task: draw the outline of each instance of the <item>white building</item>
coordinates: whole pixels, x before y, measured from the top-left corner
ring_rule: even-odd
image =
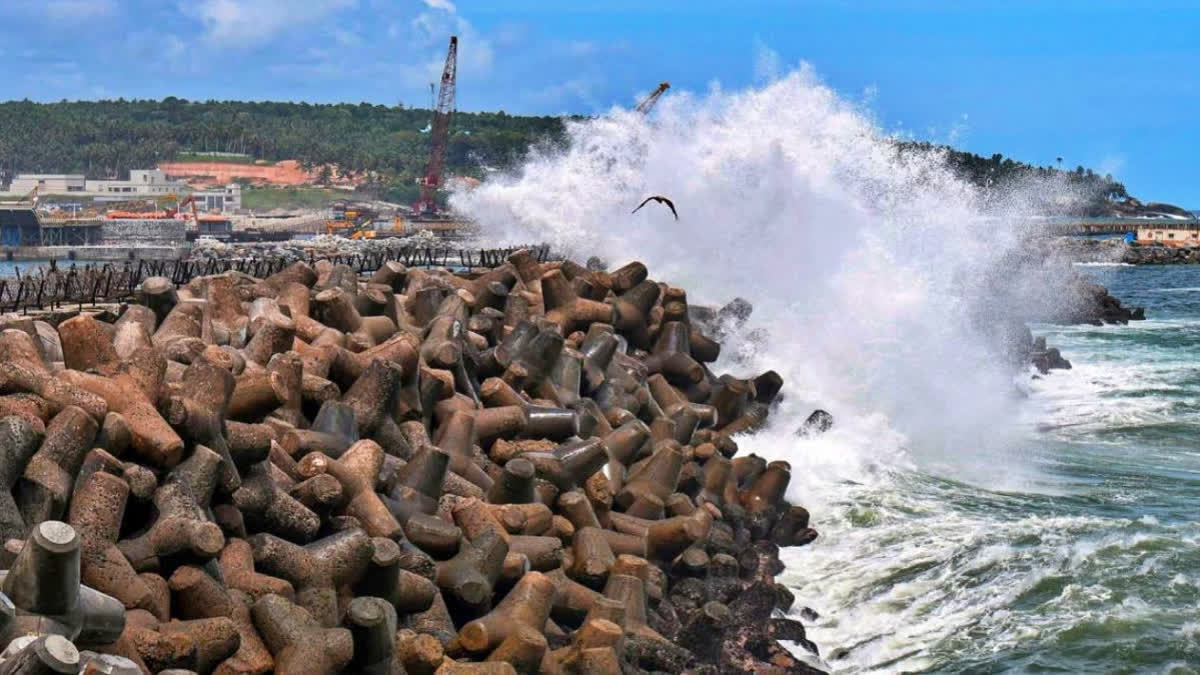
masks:
[[[1195,220],[1183,221],[1167,219],[1157,219],[1144,225],[1138,224],[1136,241],[1141,244],[1159,243],[1170,246],[1200,246],[1200,222]]]
[[[215,186],[202,190],[197,190],[193,192],[198,210],[202,212],[211,212],[228,213],[237,211],[242,208],[241,193],[241,185],[234,183],[222,186]]]
[[[173,195],[181,198],[190,193],[195,193],[197,209],[202,212],[231,213],[242,209],[242,186],[236,183],[220,186],[213,186],[203,190],[194,190],[184,181],[168,179],[165,173],[158,169],[144,170],[130,170],[130,180],[86,179],[84,175],[66,174],[17,174],[6,192],[8,196],[23,196],[29,194],[36,187],[41,197],[70,194],[86,197],[111,198],[107,201],[161,197]]]
[[[130,179],[126,181],[114,180],[86,180],[86,192],[101,195],[158,195],[177,194],[187,189],[187,184],[182,181],[169,180],[164,172],[158,169],[130,170]]]
[[[67,174],[22,174],[17,175],[8,188],[8,192],[23,195],[30,193],[36,186],[40,195],[73,193],[86,191],[86,180],[84,175]]]

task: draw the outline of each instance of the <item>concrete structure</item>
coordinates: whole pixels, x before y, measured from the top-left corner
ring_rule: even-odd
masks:
[[[1188,229],[1200,225],[1200,220],[1194,219],[1096,217],[1092,218],[1062,217],[1033,218],[1029,222],[1053,234],[1070,235],[1122,234],[1138,233],[1142,230],[1167,232],[1174,229]]]
[[[190,251],[190,244],[175,246],[75,246],[59,245],[11,247],[0,247],[0,260],[11,261],[35,261],[56,260],[60,262],[79,261],[104,262],[120,262],[142,260],[177,260],[187,257]]]
[[[177,259],[187,256],[190,246],[187,239],[187,223],[180,219],[139,219],[117,220],[89,219],[41,219],[30,205],[0,205],[0,260],[68,260],[119,261]]]
[[[86,180],[86,192],[100,195],[163,196],[170,194],[177,194],[189,188],[185,182],[170,180],[164,172],[158,169],[130,170],[130,179],[126,181],[114,180]]]
[[[79,255],[87,257],[89,248],[100,247],[137,251],[146,248],[177,249],[187,247],[187,222],[181,219],[126,219],[114,220],[92,219],[41,219],[29,206],[0,206],[0,246],[6,256],[25,255],[19,250],[40,247],[67,247],[79,251]],[[119,257],[127,257],[123,252]]]
[[[41,195],[50,194],[83,193],[87,190],[85,176],[80,174],[17,174],[8,188],[8,192],[19,195],[26,195],[36,187]]]
[[[233,231],[232,222],[228,217],[209,215],[201,215],[195,229],[196,236],[210,236],[225,241],[230,239]]]
[[[31,206],[0,206],[0,246],[8,247],[40,245],[41,241],[40,226],[35,212]]]
[[[1167,220],[1166,219],[1140,223],[1137,227],[1136,242],[1146,244],[1153,243],[1178,246],[1200,246],[1200,221],[1194,220]]]
[[[143,246],[162,246],[181,245],[186,242],[187,222],[181,219],[116,219],[114,220],[104,220],[101,230],[101,245],[134,247]]]
[[[40,246],[95,246],[102,244],[102,231],[103,221],[97,220],[57,219],[40,219]]]
[[[242,209],[242,187],[236,183],[231,183],[223,186],[215,186],[202,190],[197,190],[192,193],[196,199],[197,208],[200,212],[219,213],[231,213]]]

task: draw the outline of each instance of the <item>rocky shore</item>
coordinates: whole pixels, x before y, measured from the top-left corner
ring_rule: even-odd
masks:
[[[1140,265],[1200,264],[1200,247],[1196,246],[1187,247],[1175,246],[1129,244],[1122,239],[1116,238],[1097,239],[1072,237],[1059,237],[1051,240],[1049,248],[1052,253],[1073,261],[1088,263],[1115,263]]]
[[[1139,265],[1200,264],[1200,247],[1137,246],[1129,246],[1124,252],[1121,259],[1123,263]]]
[[[780,547],[806,545],[817,536],[803,507],[786,502],[790,465],[739,452],[737,435],[763,425],[784,383],[773,370],[747,378],[710,372],[720,352],[718,315],[689,305],[685,290],[652,280],[640,262],[607,273],[568,261],[543,263],[520,251],[499,267],[461,275],[388,263],[365,279],[343,264],[298,262],[263,280],[236,272],[194,279],[179,288],[161,276],[144,281],[133,304],[50,323],[13,317],[0,333],[0,450],[6,490],[0,490],[1,590],[0,673],[65,673],[812,673],[780,641],[816,652],[800,622],[786,615],[795,600],[777,581]],[[820,434],[833,420],[819,410],[802,431]]]

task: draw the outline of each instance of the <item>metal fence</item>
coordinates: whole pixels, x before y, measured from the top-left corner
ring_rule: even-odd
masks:
[[[401,247],[345,254],[321,255],[313,252],[306,258],[291,256],[270,256],[189,260],[128,261],[118,264],[60,266],[53,264],[16,277],[0,279],[0,313],[25,312],[29,310],[56,309],[123,301],[132,297],[145,279],[158,276],[168,278],[179,286],[197,277],[236,271],[262,278],[280,271],[301,259],[313,264],[320,260],[347,265],[360,274],[375,271],[388,262],[399,262],[409,267],[446,267],[462,271],[497,266],[518,250],[527,249],[540,263],[552,259],[549,245],[532,245],[495,249],[464,249],[433,247]]]

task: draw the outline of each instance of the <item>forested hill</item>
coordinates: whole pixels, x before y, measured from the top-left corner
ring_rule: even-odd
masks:
[[[1019,192],[1031,206],[1046,215],[1113,216],[1141,215],[1151,212],[1188,215],[1183,209],[1167,204],[1144,204],[1129,195],[1124,185],[1109,174],[1102,175],[1080,165],[1073,170],[1049,166],[1036,166],[1013,160],[998,153],[986,157],[924,142],[897,142],[899,154],[940,150],[946,153],[946,160],[962,178],[986,190],[984,194],[1002,200],[1015,189],[1028,188]]]
[[[17,101],[0,104],[0,179],[19,173],[82,173],[92,178],[124,177],[130,168],[147,168],[164,161],[186,158],[188,153],[242,153],[256,160],[296,159],[308,166],[331,164],[347,171],[367,172],[374,178],[365,188],[379,195],[407,201],[415,197],[415,182],[428,159],[430,110],[367,104],[325,104],[217,101],[195,102],[169,97],[161,101],[150,100],[41,103]],[[533,143],[562,143],[564,136],[563,118],[507,115],[503,113],[455,113],[446,159],[449,174],[482,176],[486,168],[505,168],[519,162]],[[968,180],[984,188],[1005,188],[1033,178],[1056,177],[1078,193],[1072,209],[1098,216],[1129,200],[1123,184],[1079,166],[1075,171],[1033,166],[998,155],[987,157],[947,149],[948,161]],[[931,149],[930,144],[903,142],[896,144],[900,153]],[[1060,204],[1046,203],[1048,213],[1065,207]]]
[[[377,173],[379,183],[413,185],[428,159],[431,110],[367,104],[319,104],[268,102],[194,102],[172,97],[159,101],[152,100],[40,103],[25,101],[0,103],[0,170],[10,176],[16,173],[82,173],[93,178],[121,176],[133,168],[145,168],[192,153],[216,152],[243,153],[260,160],[296,159],[307,165],[333,164],[348,171]],[[449,173],[478,175],[484,167],[505,167],[519,160],[532,142],[561,142],[563,121],[555,117],[512,116],[502,113],[456,113],[447,150]]]

